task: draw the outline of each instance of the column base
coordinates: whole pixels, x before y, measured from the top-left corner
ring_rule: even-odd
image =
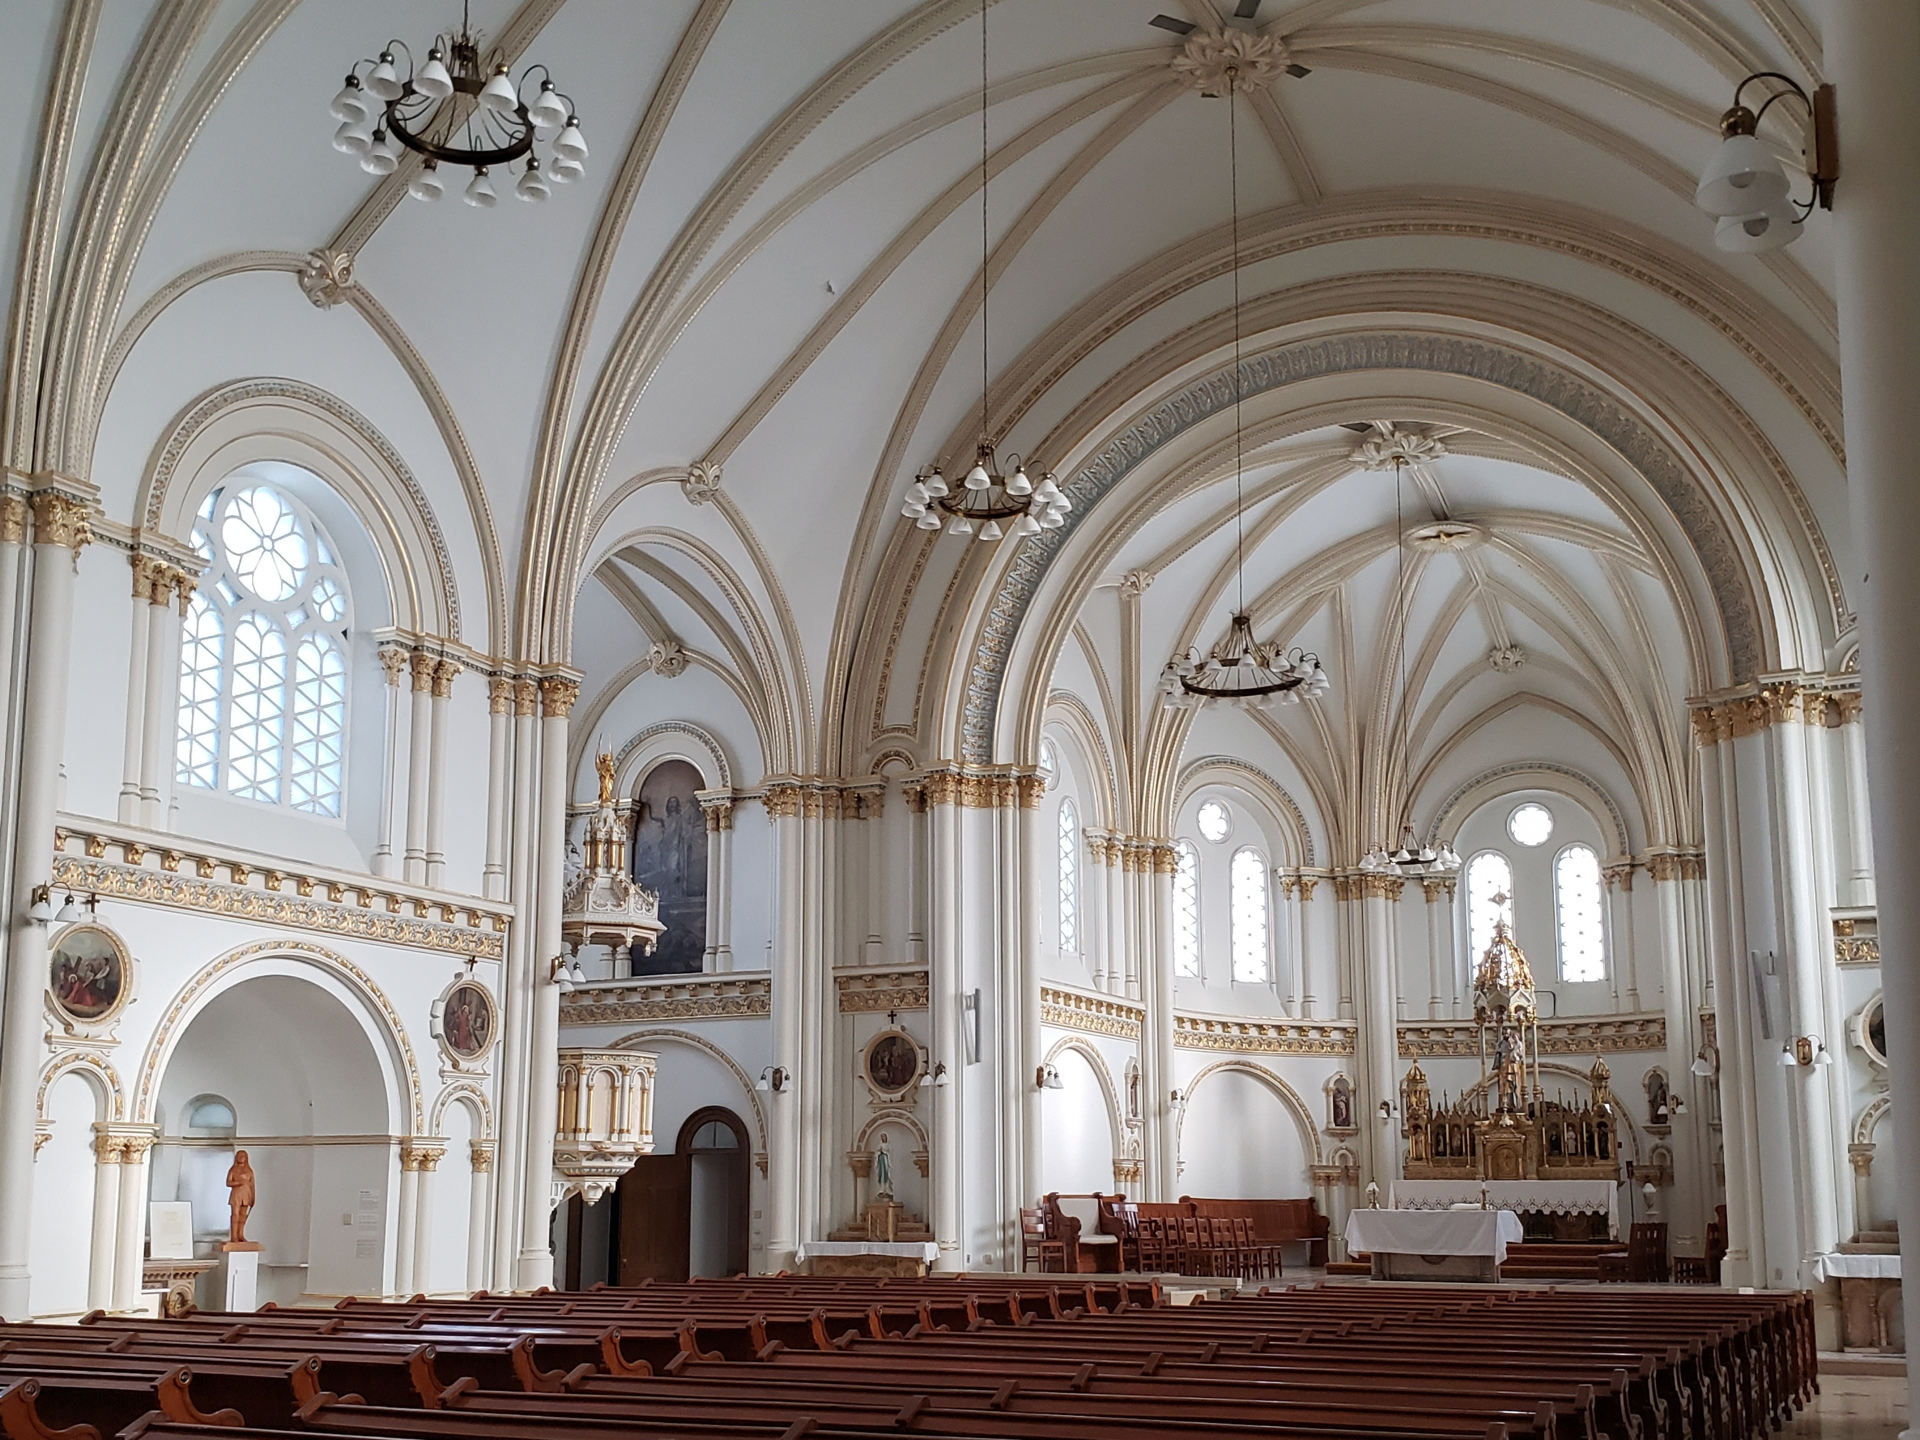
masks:
[[[528,1292],[553,1285],[554,1273],[554,1261],[552,1253],[546,1250],[523,1250],[518,1257],[516,1268],[516,1289]]]
[[[0,1265],[0,1319],[10,1322],[24,1322],[30,1320],[30,1275],[26,1265]]]

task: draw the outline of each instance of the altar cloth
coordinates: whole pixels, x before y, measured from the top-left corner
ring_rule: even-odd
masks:
[[[1523,1229],[1517,1216],[1510,1210],[1394,1210],[1357,1209],[1349,1213],[1345,1234],[1348,1254],[1408,1254],[1420,1256],[1488,1256],[1497,1264],[1505,1260],[1508,1245],[1523,1240]]]
[[[1815,1257],[1813,1263],[1814,1277],[1819,1281],[1844,1278],[1855,1279],[1901,1279],[1901,1256],[1897,1253],[1826,1253]]]
[[[796,1250],[796,1261],[803,1262],[809,1258],[857,1256],[879,1256],[920,1260],[930,1264],[938,1258],[938,1246],[936,1242],[818,1241],[805,1243]]]
[[[1594,1213],[1607,1215],[1609,1237],[1618,1238],[1617,1183],[1604,1180],[1519,1180],[1486,1182],[1488,1204],[1520,1213],[1533,1212],[1556,1214]],[[1398,1210],[1444,1210],[1456,1203],[1480,1204],[1482,1181],[1470,1178],[1457,1180],[1397,1180],[1389,1188],[1389,1204]]]

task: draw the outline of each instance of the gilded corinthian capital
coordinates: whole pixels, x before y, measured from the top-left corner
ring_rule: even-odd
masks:
[[[539,682],[540,692],[545,718],[567,718],[578,698],[580,688],[578,682],[560,677],[547,677]]]
[[[85,503],[55,491],[38,491],[30,500],[34,518],[34,543],[62,545],[77,553],[90,539],[88,520],[89,508]]]

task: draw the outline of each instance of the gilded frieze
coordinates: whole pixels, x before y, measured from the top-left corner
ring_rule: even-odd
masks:
[[[1145,1012],[1141,1006],[1120,1000],[1042,985],[1041,990],[1041,1020],[1043,1025],[1094,1035],[1137,1041],[1142,1034]]]
[[[1592,1055],[1598,1052],[1636,1052],[1665,1050],[1667,1043],[1665,1017],[1653,1014],[1578,1020],[1544,1021],[1539,1028],[1539,1046],[1541,1055]],[[1480,1054],[1479,1031],[1470,1023],[1413,1023],[1398,1025],[1398,1048],[1401,1058],[1414,1059],[1439,1056],[1476,1057]]]
[[[1247,1020],[1223,1017],[1180,1014],[1175,1016],[1174,1046],[1180,1049],[1264,1054],[1350,1056],[1355,1053],[1355,1028],[1350,1024]]]
[[[837,975],[835,981],[838,994],[838,1008],[841,1013],[881,1013],[926,1010],[929,1005],[929,988],[928,973],[922,970],[856,972]]]
[[[740,977],[689,977],[685,980],[598,983],[576,988],[563,997],[559,1018],[562,1026],[671,1019],[748,1018],[770,1015],[771,981],[767,976]]]

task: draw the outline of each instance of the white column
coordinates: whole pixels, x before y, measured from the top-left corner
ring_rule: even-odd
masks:
[[[74,580],[78,550],[87,542],[87,505],[72,496],[44,489],[32,496],[34,558],[19,759],[18,804],[14,834],[11,934],[4,986],[4,1022],[0,1026],[0,1319],[25,1320],[29,1313],[31,1226],[38,1072],[45,1048],[40,1039],[47,974],[47,930],[27,916],[33,891],[50,880],[58,776],[64,746]]]
[[[491,675],[488,680],[489,748],[487,831],[482,883],[483,894],[490,899],[503,899],[507,894],[506,875],[507,836],[511,810],[511,714],[515,684],[511,677]]]
[[[106,1126],[96,1123],[94,1143],[96,1162],[89,1261],[88,1309],[110,1309],[113,1302],[119,1224],[120,1172],[124,1149],[119,1137],[109,1133]]]
[[[445,1142],[437,1140],[416,1143],[414,1147],[414,1162],[418,1175],[415,1203],[413,1257],[413,1271],[407,1287],[410,1293],[423,1293],[429,1289],[435,1209],[433,1194],[438,1162],[445,1152]]]
[[[1920,752],[1897,717],[1920,714],[1920,674],[1911,619],[1920,603],[1920,567],[1911,562],[1920,542],[1920,494],[1912,484],[1911,444],[1913,400],[1920,387],[1912,336],[1920,332],[1920,268],[1913,264],[1913,236],[1920,233],[1920,89],[1912,83],[1912,57],[1920,52],[1920,7],[1869,0],[1833,0],[1823,15],[1823,52],[1840,104],[1844,173],[1834,200],[1834,265],[1850,504],[1861,570],[1863,684],[1874,713],[1887,720],[1864,737],[1872,810],[1874,876],[1889,882],[1878,916],[1888,1032],[1911,1036],[1920,1022],[1920,977],[1911,961],[1920,943]],[[1920,1234],[1920,1066],[1897,1056],[1891,1068],[1892,1123],[1897,1129],[1899,1222],[1907,1234]],[[1920,1325],[1920,1284],[1903,1294],[1908,1330]]]
[[[707,837],[707,942],[702,968],[709,972],[726,972],[734,969],[730,938],[732,905],[731,892],[731,851],[734,799],[731,790],[701,791],[697,797],[703,813]]]
[[[1106,991],[1138,1001],[1137,972],[1134,957],[1136,951],[1128,927],[1129,912],[1128,891],[1131,884],[1129,874],[1123,867],[1127,853],[1119,836],[1110,833],[1105,837],[1103,867],[1105,879],[1104,888],[1106,959]]]
[[[929,877],[928,854],[930,846],[929,825],[925,785],[917,780],[909,779],[902,782],[901,793],[908,812],[907,833],[908,854],[905,882],[908,900],[906,950],[909,963],[925,964],[927,960],[927,934],[929,926]]]
[[[419,1207],[419,1182],[418,1151],[414,1140],[401,1141],[399,1149],[400,1181],[397,1211],[395,1263],[390,1292],[403,1298],[414,1293],[417,1219]]]
[[[1296,877],[1297,910],[1300,944],[1300,971],[1302,991],[1298,1014],[1303,1019],[1315,1018],[1319,1004],[1321,964],[1316,963],[1316,953],[1319,947],[1312,920],[1313,912],[1311,908],[1320,877],[1302,873]]]
[[[446,787],[446,735],[447,715],[453,683],[462,669],[456,661],[441,659],[434,669],[431,692],[427,810],[425,840],[425,883],[436,888],[445,888],[444,823]]]
[[[1021,1166],[1015,1194],[1021,1205],[1037,1204],[1041,1173],[1042,1095],[1033,1078],[1044,1056],[1041,1021],[1039,947],[1042,895],[1039,864],[1043,849],[1040,822],[1045,781],[1038,774],[1020,777],[1015,784],[1019,802],[1017,821],[1018,852],[1013,858],[1013,872],[1019,888],[1018,923],[1019,940],[1012,977],[1019,1003],[1020,1054],[1015,1077],[1020,1083],[1015,1092],[1020,1098]],[[1017,1268],[1020,1242],[1017,1209],[1004,1218],[1003,1269]]]
[[[145,750],[145,728],[149,622],[153,609],[152,596],[156,574],[162,565],[150,556],[136,551],[130,556],[133,579],[128,695],[123,744],[123,777],[118,800],[117,816],[123,823],[136,824],[140,821],[141,772]]]
[[[432,716],[432,693],[438,660],[423,650],[413,650],[408,658],[412,684],[409,729],[409,757],[403,876],[408,883],[421,884],[426,882],[428,809],[431,790]]]
[[[1430,979],[1429,1019],[1441,1020],[1457,1005],[1455,943],[1453,912],[1456,883],[1453,879],[1426,879],[1421,882],[1426,902]]]
[[[195,582],[184,571],[169,566],[157,568],[152,580],[143,672],[142,749],[139,789],[140,824],[152,829],[165,829],[172,780],[171,771],[177,726],[178,647],[181,635],[181,622],[191,601]],[[177,597],[178,617],[172,607]]]
[[[515,1288],[532,1289],[553,1283],[553,1261],[550,1232],[554,1137],[557,1124],[558,985],[548,975],[552,959],[561,953],[560,907],[562,898],[566,816],[569,787],[567,767],[568,718],[579,693],[577,681],[550,676],[541,681],[540,764],[537,855],[537,908],[533,964],[532,1028],[527,1076],[525,1172],[521,1220],[521,1247]]]
[[[401,679],[407,668],[407,651],[397,643],[381,646],[378,652],[385,683],[385,765],[379,805],[377,845],[373,858],[374,874],[387,878],[394,874],[394,835],[397,809],[403,794],[398,784],[405,747],[402,737]]]
[[[1638,1013],[1642,1008],[1637,972],[1637,953],[1632,890],[1635,864],[1631,859],[1607,867],[1604,872],[1609,904],[1608,938],[1611,946],[1611,960],[1616,992],[1624,991],[1623,1002],[1625,1010]]]
[[[1108,986],[1107,886],[1108,873],[1105,861],[1106,843],[1104,831],[1085,827],[1082,871],[1083,947],[1092,984],[1097,990],[1106,990]],[[1038,865],[1039,856],[1029,849],[1026,862],[1031,866]]]
[[[115,1126],[120,1151],[119,1192],[112,1308],[118,1311],[133,1310],[139,1303],[143,1279],[148,1193],[148,1162],[157,1126]]]
[[[1359,1092],[1356,1102],[1366,1141],[1362,1156],[1369,1178],[1385,1187],[1398,1177],[1397,1121],[1383,1122],[1379,1109],[1382,1100],[1393,1102],[1397,1117],[1397,1032],[1395,1004],[1399,972],[1395,924],[1404,882],[1396,878],[1366,875],[1356,881],[1361,898],[1363,948],[1354,985],[1360,1018],[1358,1029]]]
[[[490,1205],[493,1190],[491,1174],[495,1147],[492,1141],[470,1140],[470,1162],[471,1168],[466,1286],[470,1293],[489,1288],[490,1282],[489,1260],[491,1247]]]
[[[1873,906],[1877,904],[1873,865],[1871,809],[1869,798],[1865,733],[1860,694],[1843,692],[1834,697],[1840,708],[1842,722],[1841,733],[1845,756],[1845,775],[1850,844],[1847,903],[1854,906]]]
[[[953,776],[928,776],[927,792],[933,834],[931,879],[933,907],[930,962],[930,1021],[934,1035],[933,1058],[947,1065],[952,1084],[933,1088],[933,1125],[930,1188],[931,1227],[941,1248],[938,1262],[945,1268],[958,1268],[961,1216],[961,1102],[968,1085],[962,1027],[967,1022],[963,1008],[960,957],[962,914],[959,794]]]
[[[508,1291],[514,1287],[520,1234],[520,1207],[525,1153],[524,1110],[534,986],[545,978],[535,974],[534,943],[535,882],[533,857],[536,831],[534,797],[537,779],[538,685],[529,678],[515,680],[512,840],[509,889],[516,915],[508,937],[500,1076],[500,1121],[497,1132],[495,1196],[492,1228],[494,1251],[492,1287]]]
[[[1158,1200],[1171,1203],[1180,1194],[1178,1109],[1171,1098],[1176,1084],[1176,989],[1174,963],[1172,882],[1175,857],[1171,843],[1143,844],[1136,852],[1143,914],[1143,990],[1151,996],[1146,1005],[1146,1024],[1155,1056],[1155,1083],[1149,1090],[1151,1123],[1158,1129]]]

